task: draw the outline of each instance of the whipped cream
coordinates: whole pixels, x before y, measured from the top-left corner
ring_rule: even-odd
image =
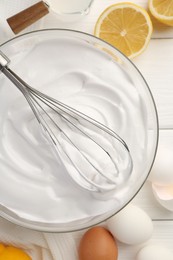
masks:
[[[132,191],[132,186],[140,177],[142,165],[146,158],[147,132],[146,128],[147,120],[145,107],[137,90],[132,81],[122,68],[114,60],[111,56],[88,42],[69,37],[56,38],[52,36],[48,40],[44,35],[39,37],[34,35],[15,40],[1,47],[11,60],[11,68],[30,85],[99,121],[113,130],[127,143],[133,160],[133,170],[130,177],[122,181],[121,185],[111,192],[108,196],[104,194],[100,195],[83,189],[72,180],[63,164],[54,155],[52,147],[41,132],[39,125],[26,100],[14,85],[1,74],[0,79],[0,137],[0,170],[1,174],[0,189],[0,204],[10,212],[27,221],[38,223],[55,223],[68,225],[68,223],[86,223],[90,220],[119,209],[127,202]]]

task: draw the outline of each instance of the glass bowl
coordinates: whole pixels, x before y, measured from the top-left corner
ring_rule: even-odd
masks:
[[[25,99],[13,84],[0,73],[0,102],[1,106],[0,117],[0,156],[1,160],[0,169],[1,174],[0,191],[0,215],[12,222],[32,229],[51,232],[68,232],[83,229],[98,224],[115,214],[128,204],[141,188],[147,178],[155,158],[158,140],[158,119],[155,104],[150,90],[144,78],[132,62],[115,48],[103,41],[91,35],[76,31],[60,29],[52,29],[32,32],[17,37],[1,45],[1,49],[11,60],[10,68],[14,71],[29,84],[79,110],[106,125],[118,134],[127,144],[133,160],[133,170],[129,179],[109,194],[87,191],[76,185],[64,171],[63,165],[54,158],[51,148],[41,134],[36,120]]]

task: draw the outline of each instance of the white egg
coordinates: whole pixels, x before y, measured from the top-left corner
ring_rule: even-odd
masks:
[[[160,185],[169,185],[172,183],[173,185],[173,147],[171,143],[161,143],[163,144],[159,144],[158,149],[156,156],[156,158],[152,169],[148,179],[153,183]]]
[[[147,246],[146,246],[139,251],[137,255],[136,260],[173,260],[173,253],[168,249],[159,245],[149,245]]]
[[[160,185],[152,184],[152,187],[153,193],[157,201],[165,208],[171,211],[173,211],[173,184],[171,185],[166,185],[164,186]]]
[[[107,227],[114,237],[121,242],[132,245],[138,244],[142,243],[146,241],[152,236],[153,230],[153,226],[151,218],[141,209],[139,207],[129,204],[127,206],[114,216],[107,220],[106,225],[107,223]]]

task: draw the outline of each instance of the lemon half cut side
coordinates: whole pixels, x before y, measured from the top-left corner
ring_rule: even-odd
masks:
[[[146,10],[143,8],[135,4],[126,2],[115,4],[110,6],[102,12],[97,21],[95,27],[94,31],[94,35],[104,40],[112,45],[118,49],[123,53],[130,58],[132,58],[138,55],[143,52],[146,48],[150,40],[152,33],[153,29],[151,20]]]
[[[173,0],[149,0],[149,9],[151,13],[156,19],[165,24],[171,26],[173,26]]]

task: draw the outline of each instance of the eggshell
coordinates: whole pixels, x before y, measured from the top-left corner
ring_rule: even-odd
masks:
[[[148,215],[141,209],[140,208],[130,204],[127,206],[114,216],[107,220],[107,226],[109,230],[113,235],[115,237],[120,241],[126,244],[128,244],[133,245],[142,243],[146,241],[152,236],[153,230],[153,226],[152,221]]]
[[[160,204],[162,206],[167,209],[171,211],[173,211],[173,184],[171,185],[167,185],[163,186],[154,184],[152,184],[153,193],[156,199]]]
[[[112,235],[111,235],[109,231],[102,227],[94,227],[90,229],[83,235],[83,236],[80,242],[78,251],[79,253],[79,260],[117,260],[118,256],[118,250],[116,242]]]
[[[173,253],[168,249],[159,245],[149,245],[147,246],[146,246],[139,251],[137,255],[136,260],[173,260]]]
[[[153,167],[151,171],[148,179],[153,183],[157,184],[158,185],[169,185],[172,183],[173,185],[173,148],[172,144],[166,143],[162,144],[159,144],[157,153],[155,161]]]

